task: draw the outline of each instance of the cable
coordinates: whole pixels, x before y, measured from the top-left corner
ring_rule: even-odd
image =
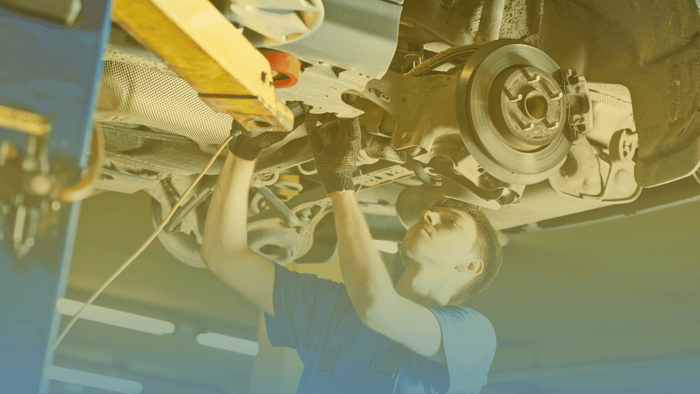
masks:
[[[91,164],[88,169],[86,176],[74,185],[64,188],[59,191],[59,201],[63,203],[69,203],[82,200],[92,195],[94,188],[94,182],[98,180],[100,176],[105,156],[105,144],[104,135],[100,123],[94,123],[93,136],[91,147]]]
[[[115,278],[123,272],[146,248],[156,237],[159,232],[164,228],[170,219],[175,213],[186,197],[194,188],[213,164],[232,138],[234,136],[229,136],[221,145],[197,177],[182,195],[178,201],[173,206],[168,214],[147,240],[141,246],[132,256],[128,258],[106,282],[95,292],[72,318],[59,336],[52,350],[54,351],[80,316],[81,312],[93,302]]]

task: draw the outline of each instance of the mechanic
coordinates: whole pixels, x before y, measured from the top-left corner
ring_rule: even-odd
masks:
[[[358,119],[339,119],[318,127],[318,114],[307,117],[307,132],[314,154],[316,167],[330,197],[337,230],[339,260],[344,284],[292,271],[248,249],[246,228],[249,186],[259,152],[282,138],[285,133],[265,133],[254,138],[240,135],[229,144],[230,152],[221,171],[207,214],[201,257],[213,273],[264,312],[268,337],[273,346],[285,346],[296,349],[304,365],[297,393],[479,393],[485,384],[496,346],[495,333],[489,320],[481,314],[460,304],[485,288],[497,273],[501,259],[501,251],[495,232],[484,215],[471,205],[455,200],[445,200],[423,213],[420,221],[409,229],[401,245],[400,253],[406,268],[395,287],[372,241],[370,232],[355,196],[352,176],[360,138]]]

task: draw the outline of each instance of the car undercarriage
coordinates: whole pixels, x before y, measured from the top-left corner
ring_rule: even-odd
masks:
[[[697,171],[700,163],[700,129],[698,125],[698,9],[694,1],[631,1],[627,2],[531,0],[438,1],[246,0],[211,0],[216,9],[271,62],[273,73],[260,78],[275,86],[274,95],[284,105],[275,118],[235,117],[217,110],[229,105],[227,92],[205,92],[187,76],[188,49],[183,46],[180,63],[151,53],[160,53],[139,32],[129,15],[116,18],[105,53],[99,100],[93,117],[104,137],[104,165],[95,189],[125,193],[146,192],[151,195],[154,226],[167,214],[237,122],[252,136],[267,131],[289,132],[284,139],[264,151],[258,161],[250,195],[248,224],[250,248],[278,263],[326,263],[336,254],[333,216],[306,137],[305,117],[316,113],[327,126],[341,118],[358,118],[363,135],[354,179],[358,197],[375,239],[400,242],[406,228],[439,198],[453,198],[479,206],[502,233],[561,227],[697,199],[700,194]],[[224,156],[216,161],[190,198],[180,207],[159,237],[169,253],[187,265],[205,268],[199,253],[207,208]]]

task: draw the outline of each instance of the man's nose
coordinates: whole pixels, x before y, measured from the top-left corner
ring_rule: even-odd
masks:
[[[431,225],[435,225],[439,219],[439,215],[435,212],[433,211],[427,210],[423,212],[423,220],[427,222],[427,223]]]

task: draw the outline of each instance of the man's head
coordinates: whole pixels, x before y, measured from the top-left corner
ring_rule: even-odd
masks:
[[[449,300],[448,304],[460,304],[484,290],[495,277],[500,268],[502,257],[501,248],[495,231],[486,217],[476,206],[461,201],[449,199],[439,201],[432,209],[423,212],[419,221],[409,229],[401,245],[401,256],[406,266],[417,265],[423,271],[429,272],[424,276],[438,280],[448,281],[456,290]]]

